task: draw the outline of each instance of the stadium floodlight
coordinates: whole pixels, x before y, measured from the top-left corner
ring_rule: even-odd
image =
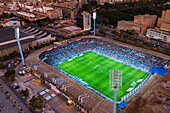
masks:
[[[94,37],[95,35],[95,22],[96,16],[96,12],[93,12],[93,16],[94,24]]]
[[[21,57],[23,65],[24,67],[25,65],[25,63],[23,54],[21,46],[19,39],[19,28],[17,28],[19,27],[15,28],[15,37],[17,40],[18,45]]]
[[[122,71],[117,70],[119,71],[113,71],[112,69],[109,73],[109,86],[110,88],[114,88],[114,95],[113,108],[113,113],[115,113],[116,105],[116,94],[117,88],[122,88]]]

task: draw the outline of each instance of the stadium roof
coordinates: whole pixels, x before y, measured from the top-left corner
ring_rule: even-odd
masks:
[[[15,36],[15,29],[13,28],[0,28],[0,49],[3,49],[15,46],[17,46],[17,44]],[[30,42],[35,40],[35,38],[25,38],[24,40],[24,36],[25,37],[31,36],[20,31],[20,35],[21,41],[20,39],[21,44]]]

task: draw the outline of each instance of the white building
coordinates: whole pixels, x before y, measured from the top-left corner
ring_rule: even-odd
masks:
[[[45,14],[48,10],[54,10],[52,9],[54,8],[50,7],[43,6],[43,10]]]
[[[28,9],[33,9],[33,6],[25,5],[25,8]]]
[[[151,38],[161,40],[165,42],[170,42],[170,33],[168,32],[162,31],[157,29],[153,29],[149,28],[147,31],[146,37],[147,36],[149,38]]]
[[[28,17],[30,17],[35,18],[36,16],[34,14],[22,11],[18,12],[17,13],[17,14],[22,15]]]
[[[20,26],[20,21],[8,21],[10,22],[6,22],[6,26],[11,27],[20,27],[21,25]]]

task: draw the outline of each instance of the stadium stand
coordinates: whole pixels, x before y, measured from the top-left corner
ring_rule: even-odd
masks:
[[[153,67],[162,68],[167,61],[159,57],[145,53],[135,50],[119,45],[94,38],[84,38],[76,41],[72,41],[62,45],[49,49],[44,52],[40,54],[39,59],[50,65],[66,75],[73,79],[77,82],[87,87],[87,88],[89,87],[85,84],[79,79],[68,74],[56,67],[56,65],[57,65],[67,60],[71,59],[80,55],[86,52],[91,51],[109,58],[120,62],[140,70],[147,72],[151,72]],[[100,113],[104,112],[108,113],[112,111],[112,103],[110,102],[101,101],[101,99],[100,98],[96,98],[93,94],[85,92],[83,88],[79,88],[79,86],[68,82],[62,82],[64,83],[60,85],[56,84],[57,89],[59,89],[65,94],[74,98],[74,102],[76,107],[79,108],[79,107],[84,108],[95,113]],[[54,76],[54,74],[50,74],[50,70],[45,72],[42,71],[42,74],[47,72],[46,77],[48,74],[48,81],[50,77],[51,83]],[[108,100],[106,97],[91,88],[88,88],[91,90],[102,97]],[[123,101],[122,102],[120,107],[124,108],[128,103],[127,103]],[[36,70],[46,70],[48,69],[43,69],[39,67],[40,68]],[[142,83],[142,84],[146,84],[145,83],[147,80]]]
[[[43,52],[40,56],[40,59],[52,66],[55,65],[60,64],[60,63],[77,56],[88,51],[92,51],[96,53],[100,54],[111,59],[115,60],[130,66],[141,70],[147,72],[151,71],[151,68],[154,67],[162,67],[166,61],[158,57],[144,53],[131,49],[118,45],[100,40],[98,39],[82,39],[78,41],[73,41],[70,43],[65,44],[61,46],[59,46],[48,51]]]

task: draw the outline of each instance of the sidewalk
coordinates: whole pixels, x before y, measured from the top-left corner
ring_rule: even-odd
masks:
[[[21,101],[11,90],[0,78],[0,82],[6,91],[8,91],[10,95],[17,103],[23,110],[24,111],[26,112],[24,113],[32,113],[30,111]]]
[[[4,71],[0,69],[0,76],[3,76],[4,75]]]

